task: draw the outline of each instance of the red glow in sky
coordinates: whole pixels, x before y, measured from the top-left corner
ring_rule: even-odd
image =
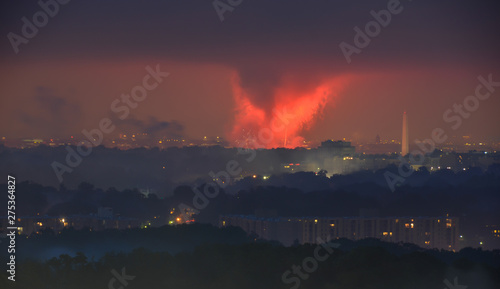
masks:
[[[234,145],[255,148],[272,148],[281,147],[292,148],[304,146],[304,139],[300,134],[314,125],[316,120],[321,116],[323,109],[327,103],[333,101],[347,82],[347,77],[337,77],[324,80],[315,85],[310,85],[305,89],[298,88],[296,83],[289,81],[283,81],[280,86],[275,88],[272,97],[269,101],[271,109],[260,108],[252,102],[252,96],[239,85],[239,77],[234,77],[233,82],[233,93],[236,105],[235,120],[230,139]]]

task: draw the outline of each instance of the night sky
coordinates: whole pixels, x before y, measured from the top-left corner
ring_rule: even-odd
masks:
[[[20,44],[16,55],[7,35],[12,32],[22,36],[23,17],[30,19],[41,9],[36,1],[1,1],[0,80],[0,135],[8,138],[81,136],[80,130],[96,128],[100,119],[113,116],[109,104],[140,83],[147,73],[145,66],[157,66],[171,74],[138,105],[124,122],[115,121],[119,131],[134,122],[137,126],[160,123],[168,127],[172,136],[195,138],[220,136],[234,142],[243,136],[243,129],[257,131],[273,120],[272,111],[285,109],[297,116],[289,125],[287,133],[291,143],[305,139],[352,139],[371,142],[378,133],[382,139],[400,138],[403,110],[408,112],[410,140],[429,138],[433,128],[442,127],[449,136],[469,135],[479,139],[500,141],[500,86],[454,131],[443,119],[443,113],[475,92],[480,74],[500,82],[500,1],[427,0],[401,1],[400,9],[360,53],[351,55],[351,63],[347,62],[339,46],[343,41],[352,45],[356,26],[362,28],[372,19],[371,10],[387,9],[388,1],[330,1],[308,0],[244,1],[220,19],[211,1],[120,1],[73,1],[59,7],[59,9],[28,43]]]

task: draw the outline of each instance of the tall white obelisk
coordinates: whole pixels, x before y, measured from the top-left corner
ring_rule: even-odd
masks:
[[[402,139],[402,147],[401,152],[402,156],[406,156],[409,152],[408,132],[408,128],[407,115],[405,110],[403,117]]]

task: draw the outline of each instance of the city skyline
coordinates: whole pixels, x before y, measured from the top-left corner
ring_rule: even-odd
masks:
[[[409,137],[408,124],[406,111],[404,111],[403,117],[402,128],[402,132],[401,147],[402,145],[401,153],[404,157],[405,156],[409,153]]]

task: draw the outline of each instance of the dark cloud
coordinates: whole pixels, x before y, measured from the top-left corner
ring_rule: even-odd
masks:
[[[29,43],[20,47],[22,53],[18,58],[28,57],[38,53],[46,57],[82,56],[87,57],[116,57],[149,56],[224,63],[234,65],[252,64],[259,59],[268,68],[278,60],[296,61],[291,56],[306,58],[314,62],[330,62],[344,65],[345,61],[337,45],[343,41],[352,43],[354,35],[353,26],[362,27],[373,18],[369,11],[387,9],[388,0],[363,1],[285,0],[266,1],[262,0],[245,1],[231,12],[226,12],[224,23],[220,21],[211,1],[200,0],[182,1],[120,1],[116,0],[104,1],[90,0],[82,2],[73,1],[61,7],[59,13],[48,22]],[[435,1],[427,0],[413,1],[401,0],[403,11],[397,15],[393,15],[391,21],[363,54],[365,63],[378,59],[380,63],[410,58],[415,63],[437,60],[434,54],[441,60],[446,60],[450,55],[477,51],[487,52],[493,57],[500,46],[500,42],[495,36],[500,27],[497,15],[500,10],[500,3],[494,0],[478,1],[452,0]],[[23,15],[29,18],[40,8],[36,2],[29,3],[9,2],[0,3],[3,14],[0,31],[5,35],[10,32],[20,33]],[[6,57],[15,57],[9,43],[6,38],[1,44],[2,54]]]
[[[500,40],[497,36],[500,29],[500,2],[496,0],[471,1],[465,0],[400,0],[403,12],[391,16],[391,20],[360,54],[354,54],[352,64],[347,63],[339,47],[340,42],[353,43],[355,25],[363,29],[373,18],[369,11],[387,9],[388,0],[337,1],[313,0],[260,0],[244,1],[231,12],[226,12],[224,22],[220,21],[211,1],[202,0],[170,1],[145,0],[141,1],[110,0],[106,1],[90,0],[86,1],[72,1],[61,7],[59,13],[26,44],[20,45],[20,53],[16,55],[6,37],[0,44],[0,56],[3,61],[26,62],[41,60],[112,60],[161,59],[197,63],[217,63],[239,71],[241,85],[249,94],[255,104],[265,108],[272,106],[272,95],[275,88],[280,85],[284,74],[291,74],[300,90],[323,77],[339,74],[396,71],[466,70],[499,74]],[[21,33],[22,17],[31,18],[39,8],[37,2],[3,1],[1,5],[0,34]]]
[[[32,128],[35,128],[40,134],[55,137],[63,136],[71,130],[73,125],[79,122],[82,115],[81,106],[75,102],[71,102],[67,96],[60,96],[51,88],[40,86],[35,89],[35,92],[32,98],[36,109],[36,112],[30,113],[23,111],[19,113],[19,120],[24,124]]]
[[[403,70],[425,67],[462,66],[491,66],[490,70],[496,68],[490,63],[500,63],[500,40],[496,36],[500,30],[500,2],[492,0],[480,1],[450,0],[437,1],[425,0],[413,1],[401,0],[403,11],[397,15],[392,15],[391,20],[361,53],[353,55],[353,63],[348,65],[338,45],[344,41],[353,45],[354,26],[364,27],[373,18],[369,11],[387,9],[388,0],[342,1],[306,0],[244,1],[231,12],[226,12],[224,23],[220,21],[211,1],[200,0],[182,1],[122,1],[114,0],[104,1],[90,0],[86,1],[72,1],[61,7],[59,13],[26,44],[21,45],[19,54],[15,55],[7,39],[0,44],[0,52],[5,60],[21,60],[61,58],[152,58],[173,59],[179,61],[218,63],[232,67],[240,72],[241,86],[249,92],[259,106],[265,107],[268,103],[273,90],[280,82],[283,72],[312,75],[311,79],[326,74],[350,73],[358,71],[398,69]],[[36,2],[28,3],[5,1],[0,5],[4,17],[0,21],[0,32],[5,35],[10,32],[20,33],[23,15],[29,18],[40,8]],[[305,71],[304,66],[311,68]]]
[[[116,132],[129,134],[136,133],[147,133],[151,139],[168,138],[179,138],[183,136],[184,128],[182,125],[175,121],[161,121],[154,117],[150,117],[146,120],[140,120],[132,116],[130,116],[125,119],[121,120],[115,117],[112,118],[113,123],[117,126]]]
[[[40,105],[40,109],[45,111],[56,118],[61,119],[65,117],[65,113],[69,110],[70,113],[79,113],[80,111],[79,107],[74,104],[69,104],[66,99],[54,95],[54,93],[51,89],[44,87],[37,87],[36,90],[35,101]]]

